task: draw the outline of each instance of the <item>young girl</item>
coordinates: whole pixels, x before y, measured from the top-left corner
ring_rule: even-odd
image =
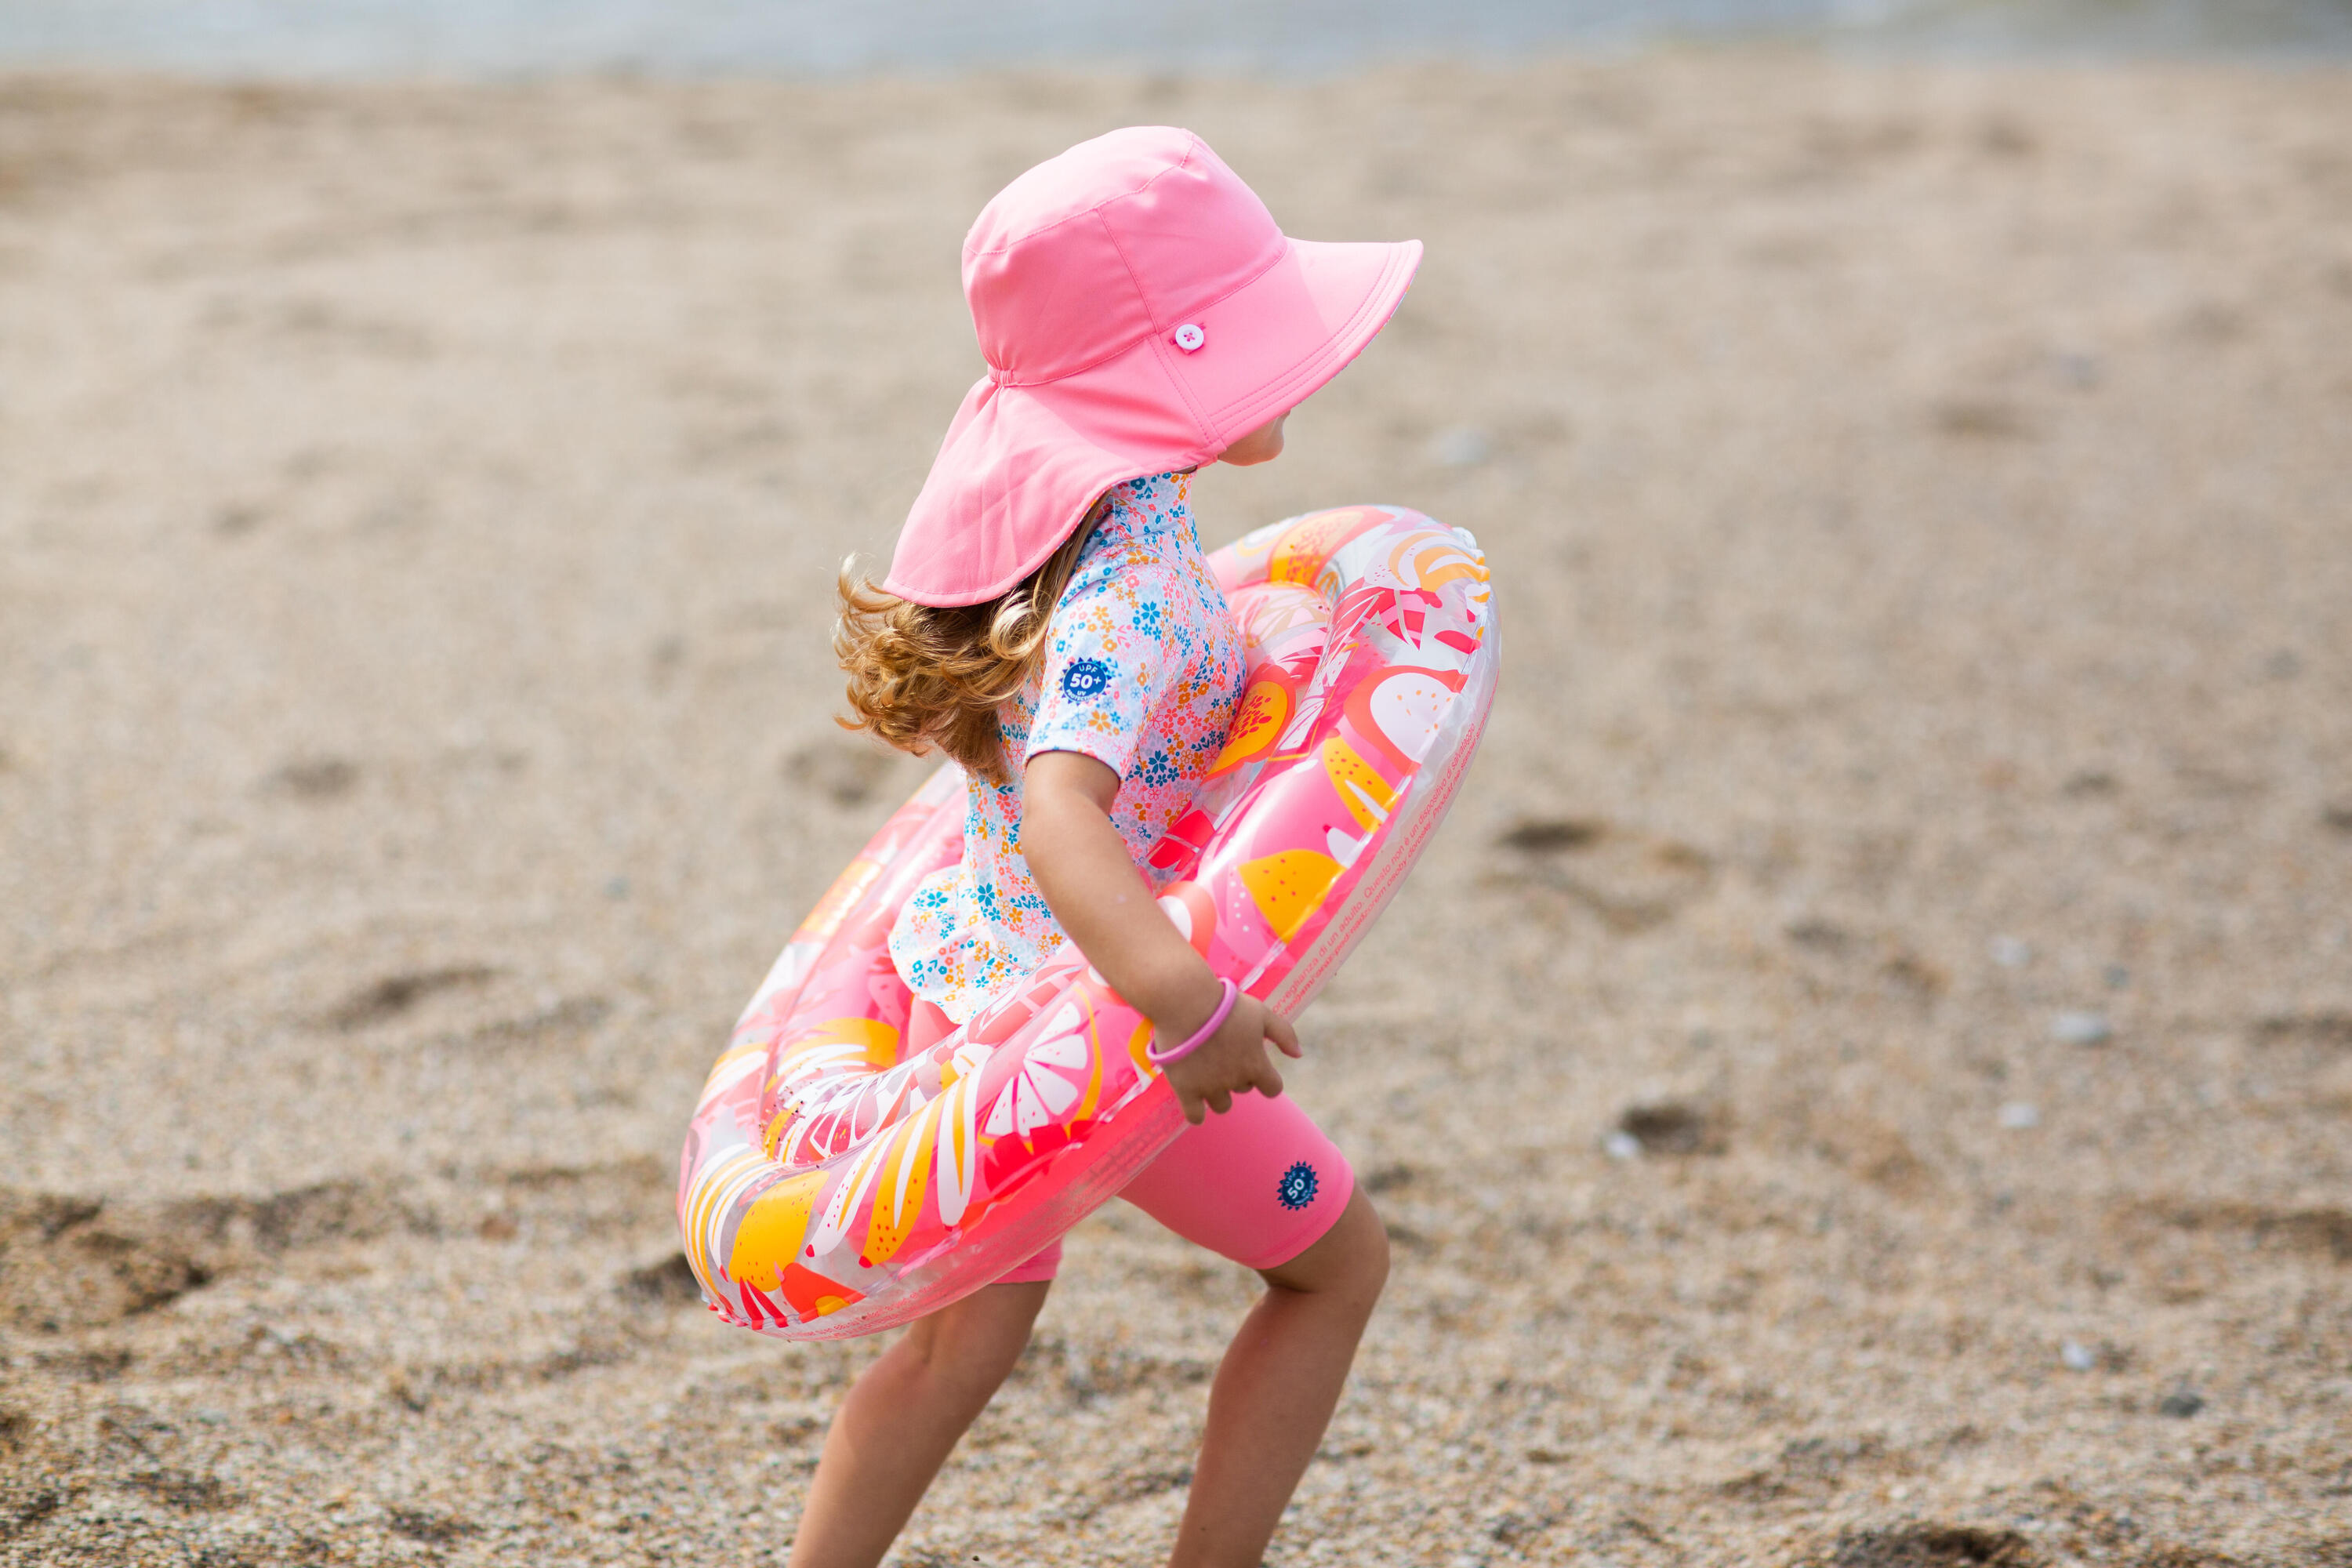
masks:
[[[1387,1272],[1386,1235],[1344,1159],[1283,1089],[1265,1044],[1299,1055],[1291,1023],[1244,994],[1236,999],[1158,909],[1146,850],[1179,817],[1223,743],[1244,679],[1242,641],[1204,560],[1188,506],[1191,470],[1206,462],[1260,464],[1280,454],[1286,414],[1352,359],[1395,310],[1418,262],[1420,245],[1324,245],[1287,239],[1253,193],[1190,132],[1138,127],[1083,143],[1018,178],[985,207],[965,244],[963,279],[988,370],[958,413],[878,589],[844,571],[837,644],[857,725],[903,748],[943,750],[970,775],[961,861],[922,884],[892,930],[890,953],[916,999],[910,1049],[947,1033],[1069,941],[1167,1043],[1207,1037],[1165,1070],[1192,1126],[1122,1193],[1177,1233],[1259,1273],[1268,1285],[1222,1363],[1172,1563],[1255,1566],[1324,1430]],[[1058,1242],[998,1282],[917,1323],[859,1378],[832,1425],[792,1552],[792,1568],[877,1563],[953,1447],[1019,1358],[1059,1262]]]

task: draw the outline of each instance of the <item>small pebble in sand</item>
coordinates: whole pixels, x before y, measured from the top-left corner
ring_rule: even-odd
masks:
[[[2079,1373],[2090,1372],[2097,1366],[2099,1358],[2096,1350],[2071,1339],[2062,1342],[2060,1358],[2065,1368]]]
[[[1994,963],[2003,967],[2013,968],[2021,967],[2031,960],[2033,953],[2030,944],[2021,939],[2004,935],[1992,937],[1988,943],[1988,954]]]
[[[2028,1102],[2010,1102],[2002,1105],[1998,1111],[1998,1122],[2002,1128],[2011,1130],[2028,1130],[2038,1126],[2041,1118],[2038,1107]]]
[[[1438,433],[1430,443],[1431,456],[1442,466],[1452,468],[1474,467],[1485,461],[1490,455],[1491,446],[1487,436],[1478,428],[1471,426],[1457,426]]]
[[[2158,1405],[2159,1413],[2168,1417],[2185,1419],[2196,1415],[2202,1410],[2205,1403],[2200,1394],[2189,1388],[2179,1388],[2167,1394]]]
[[[2127,987],[2131,978],[2131,971],[2121,963],[2111,963],[2104,970],[2104,979],[2109,989],[2120,991]]]
[[[2097,386],[2102,379],[2102,364],[2096,353],[2080,350],[2059,351],[2053,357],[2054,365],[2060,375],[2073,387],[2086,390]]]
[[[2068,1011],[2058,1014],[2050,1024],[2050,1036],[2059,1043],[2084,1046],[2095,1046],[2107,1042],[2114,1033],[2111,1022],[2105,1015],[2091,1011]]]
[[[1643,1145],[1639,1138],[1629,1132],[1620,1130],[1612,1131],[1603,1139],[1602,1149],[1612,1159],[1625,1162],[1636,1159],[1643,1153]]]

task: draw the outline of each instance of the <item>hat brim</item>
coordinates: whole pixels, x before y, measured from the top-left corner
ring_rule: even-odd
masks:
[[[974,385],[961,406],[901,534],[882,589],[908,601],[940,607],[985,603],[1016,587],[1066,540],[1101,493],[1127,480],[1211,462],[1232,443],[1301,403],[1355,358],[1394,314],[1423,256],[1421,242],[1328,243],[1286,239],[1274,264],[1223,298],[1082,372],[1034,385],[1004,384],[991,376]],[[1179,325],[1198,328],[1199,347],[1187,352],[1174,341]]]

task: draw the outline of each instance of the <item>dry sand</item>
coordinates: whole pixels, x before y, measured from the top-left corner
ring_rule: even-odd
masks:
[[[1206,534],[1349,499],[1398,499],[1475,528],[1502,575],[1506,682],[1486,755],[1399,906],[1310,1013],[1298,1092],[1359,1163],[1394,1229],[1399,1268],[1342,1410],[1273,1553],[1276,1563],[2347,1564],[2352,1552],[2352,79],[2340,73],[1874,69],[1734,54],[1277,85],[1015,77],[934,83],[255,89],[9,79],[0,94],[0,1559],[11,1563],[779,1563],[830,1406],[872,1345],[788,1347],[719,1325],[682,1286],[668,1199],[684,1115],[731,1016],[812,897],[918,774],[828,729],[827,572],[847,546],[885,546],[976,363],[953,274],[961,231],[998,183],[1070,141],[1126,121],[1197,127],[1307,236],[1426,238],[1423,279],[1386,339],[1293,421],[1289,457],[1199,486]],[[1151,1563],[1179,1510],[1210,1370],[1253,1282],[1116,1205],[1080,1229],[1032,1354],[909,1529],[900,1563]]]

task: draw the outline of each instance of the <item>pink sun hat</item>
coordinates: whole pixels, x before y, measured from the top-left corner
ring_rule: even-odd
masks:
[[[1297,405],[1352,360],[1396,310],[1423,255],[1420,242],[1319,244],[1286,237],[1260,199],[1194,133],[1172,128],[1135,126],[1084,142],[1022,174],[986,205],[964,242],[962,280],[988,372],[965,396],[902,531],[883,590],[933,607],[985,603],[1014,588],[1066,540],[1101,493],[1126,480],[1211,462],[1236,439]]]

